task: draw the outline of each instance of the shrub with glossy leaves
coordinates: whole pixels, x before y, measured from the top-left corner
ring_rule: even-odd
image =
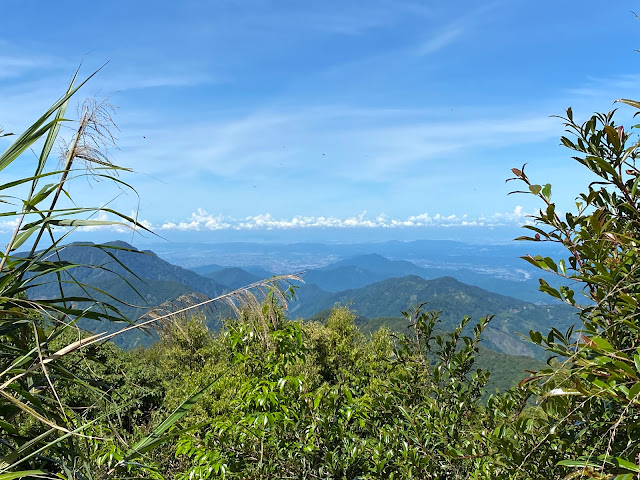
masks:
[[[541,392],[541,407],[555,433],[575,445],[559,463],[572,478],[631,479],[640,475],[640,323],[638,319],[640,296],[640,172],[637,162],[640,145],[631,135],[631,128],[615,125],[613,112],[594,115],[583,123],[576,122],[569,108],[564,119],[569,135],[562,138],[562,143],[574,152],[573,158],[593,174],[595,179],[577,199],[574,210],[562,214],[552,200],[551,185],[538,185],[521,169],[512,169],[516,179],[525,184],[526,192],[539,198],[543,205],[535,219],[535,225],[524,226],[533,233],[522,240],[555,242],[566,248],[568,258],[556,260],[547,257],[528,255],[523,258],[535,266],[566,279],[566,285],[556,290],[541,280],[541,290],[577,308],[580,314],[581,325],[564,333],[554,329],[546,335],[531,331],[532,340],[548,349],[557,359],[552,367],[538,373],[547,380]],[[640,108],[639,102],[622,100],[636,108]]]

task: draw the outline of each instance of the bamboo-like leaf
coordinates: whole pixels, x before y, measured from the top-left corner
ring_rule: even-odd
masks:
[[[7,455],[1,458],[0,459],[0,472],[14,464],[14,462],[20,458],[23,454],[56,431],[57,430],[52,428],[24,443]]]
[[[640,102],[638,101],[627,99],[620,99],[616,100],[616,103],[623,103],[631,106],[635,108],[640,109]]]
[[[6,473],[0,473],[0,480],[11,480],[25,478],[30,478],[34,477],[38,478],[42,477],[43,478],[50,478],[50,476],[44,472],[40,470],[29,470],[25,471],[22,471]]]
[[[59,118],[55,118],[52,122],[44,123],[59,109],[87,82],[102,68],[102,67],[90,75],[79,85],[70,89],[57,101],[33,124],[20,135],[16,139],[8,148],[7,150],[0,155],[0,172],[10,164],[36,141],[53,127],[65,119]]]
[[[48,419],[44,417],[34,409],[14,397],[6,392],[5,390],[8,384],[6,381],[7,385],[3,384],[0,388],[0,396],[2,396],[29,415],[50,427],[54,428],[63,432],[70,432],[64,427],[60,426]],[[11,380],[8,382],[13,383]]]
[[[93,220],[71,219],[67,219],[65,220],[51,220],[46,222],[47,224],[55,226],[77,227],[98,226],[117,225],[124,226],[131,229],[131,226],[122,222],[109,221],[101,220]]]
[[[33,226],[24,231],[21,232],[16,236],[11,249],[18,249],[31,235],[39,230],[39,226]]]
[[[39,176],[42,172],[45,166],[51,151],[54,145],[59,132],[61,123],[64,117],[68,103],[68,99],[63,103],[61,104],[57,111],[55,119],[57,121],[49,131],[41,152],[38,163],[38,166],[35,173],[35,177]],[[78,67],[70,83],[65,95],[71,96],[79,71]],[[34,180],[31,193],[35,192],[36,182]]]

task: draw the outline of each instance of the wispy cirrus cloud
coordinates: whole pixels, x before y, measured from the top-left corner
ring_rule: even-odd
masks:
[[[444,48],[453,42],[462,35],[463,29],[458,26],[453,26],[438,33],[420,45],[416,49],[416,54],[420,56],[424,56],[432,54]]]
[[[6,54],[0,55],[0,80],[15,79],[35,70],[46,70],[54,67],[58,68],[62,65],[66,65],[66,63],[62,58],[51,56],[46,56],[35,54],[30,54],[22,53],[20,54]]]
[[[370,30],[396,24],[408,18],[429,18],[434,16],[434,10],[422,2],[390,0],[373,0],[365,3],[353,2],[341,2],[328,9],[324,3],[306,3],[303,8],[289,8],[286,14],[276,13],[270,4],[253,4],[251,8],[240,4],[236,5],[235,15],[238,22],[253,29],[275,29],[292,32],[298,30],[302,30],[306,32],[315,31],[328,34],[352,35],[363,35]]]
[[[290,169],[298,174],[310,174],[312,179],[346,179],[359,182],[374,181],[388,183],[405,178],[408,171],[422,171],[431,163],[482,147],[507,146],[522,143],[532,143],[557,136],[557,120],[533,111],[509,118],[470,114],[466,119],[420,111],[407,112],[372,108],[368,109],[339,106],[327,107],[301,107],[297,109],[278,109],[258,111],[242,117],[216,122],[194,123],[170,129],[151,126],[141,134],[135,131],[124,135],[121,144],[124,152],[122,164],[133,164],[126,159],[130,157],[141,170],[154,175],[165,175],[164,169],[172,165],[171,159],[179,158],[184,167],[180,175],[209,173],[222,178],[237,178],[251,172],[278,173],[278,169]],[[138,139],[144,134],[148,142],[142,145]],[[458,165],[464,165],[467,160],[459,160]],[[438,120],[426,120],[435,116]]]
[[[620,98],[625,98],[636,99],[640,98],[640,74],[614,74],[614,75],[595,77],[590,77],[580,85],[575,87],[569,88],[566,91],[575,98],[575,102],[579,108],[583,109],[587,108],[591,111],[601,109],[614,108],[613,102]]]

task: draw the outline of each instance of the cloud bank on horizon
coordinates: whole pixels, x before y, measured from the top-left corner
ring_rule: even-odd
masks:
[[[212,214],[199,207],[188,219],[180,221],[168,221],[157,225],[143,219],[137,219],[140,224],[152,231],[161,234],[165,232],[196,232],[230,230],[243,231],[297,230],[302,229],[356,229],[379,228],[383,229],[406,228],[459,227],[487,227],[520,226],[532,223],[532,214],[525,212],[522,206],[516,206],[513,211],[472,218],[467,215],[458,216],[454,214],[447,215],[423,213],[402,218],[391,218],[384,214],[371,217],[365,211],[358,215],[342,218],[331,216],[305,216],[297,215],[290,218],[276,218],[268,213],[238,218]],[[89,232],[96,231],[124,233],[132,231],[128,227],[119,224],[78,227],[79,231]],[[12,233],[18,224],[18,217],[0,222],[0,234]],[[102,221],[116,221],[119,220],[103,211],[93,218]],[[132,212],[131,217],[136,218],[136,213]]]
[[[402,219],[391,218],[383,214],[374,217],[368,216],[366,211],[358,215],[344,218],[318,216],[294,216],[288,219],[276,218],[269,213],[245,217],[240,219],[211,214],[201,208],[191,214],[189,220],[174,222],[168,222],[155,226],[149,222],[143,221],[144,225],[153,230],[164,231],[180,231],[253,230],[282,230],[320,228],[408,228],[431,227],[492,227],[509,225],[518,226],[530,223],[531,214],[525,213],[522,206],[516,206],[512,212],[498,213],[485,217],[470,218],[468,215],[458,216],[454,214],[447,215],[422,213]]]

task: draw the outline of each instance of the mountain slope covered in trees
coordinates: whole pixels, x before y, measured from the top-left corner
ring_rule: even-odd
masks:
[[[522,340],[518,334],[528,335],[528,331],[549,328],[552,324],[561,330],[566,329],[577,322],[574,309],[565,305],[537,305],[486,291],[481,288],[464,284],[451,277],[443,277],[432,280],[426,280],[417,276],[407,276],[400,278],[391,278],[362,288],[333,293],[323,292],[316,286],[305,286],[300,289],[300,302],[291,304],[290,311],[292,316],[306,318],[329,309],[337,304],[350,305],[358,315],[369,318],[388,317],[388,321],[382,324],[393,325],[393,319],[400,318],[400,313],[417,304],[426,302],[429,309],[442,311],[441,317],[444,329],[450,329],[467,314],[475,320],[489,315],[495,315],[485,332],[485,337],[490,348],[510,354],[534,356],[537,352],[528,341]],[[311,287],[311,291],[304,290]]]
[[[62,248],[57,255],[63,263],[85,265],[60,274],[65,295],[71,297],[89,294],[97,300],[111,304],[125,316],[133,321],[154,307],[183,295],[197,292],[213,298],[231,289],[227,286],[165,261],[150,251],[140,251],[125,242],[117,241],[105,244],[100,248],[86,248],[87,243],[75,243]],[[56,276],[51,274],[38,278],[33,287],[29,289],[29,297],[35,299],[56,299],[60,294]],[[130,347],[151,342],[155,339],[138,330],[134,330],[113,339],[118,345]],[[123,326],[116,322],[98,323],[86,318],[79,322],[80,326],[91,331],[115,331]]]

